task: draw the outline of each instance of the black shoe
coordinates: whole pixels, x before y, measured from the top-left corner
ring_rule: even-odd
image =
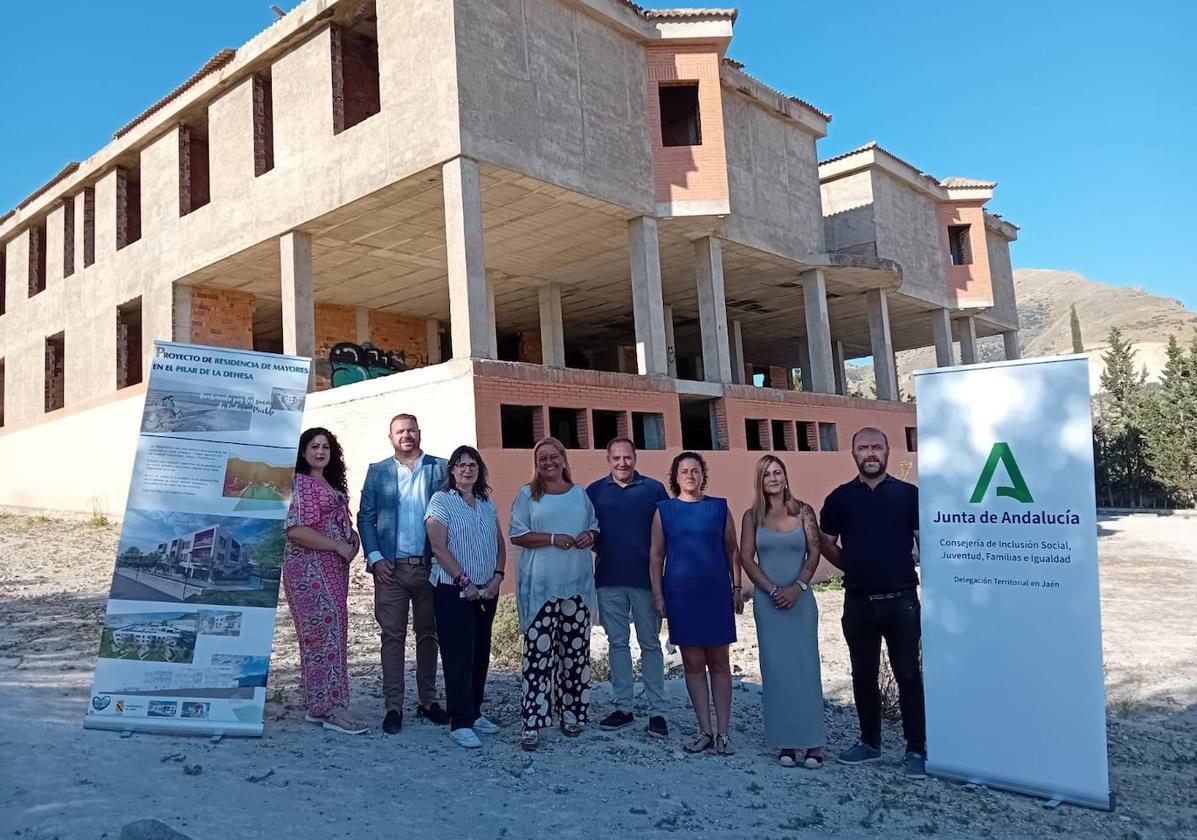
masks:
[[[663,716],[657,715],[650,717],[647,729],[648,735],[659,738],[666,738],[668,735],[668,728],[666,720]]]
[[[437,725],[448,725],[450,721],[449,715],[446,712],[437,702],[433,702],[428,707],[417,705],[416,710],[417,717],[423,718]]]
[[[608,731],[618,730],[627,726],[634,722],[634,715],[625,711],[616,710],[603,719],[599,724],[601,730]]]
[[[395,734],[399,733],[402,727],[403,716],[401,712],[392,709],[386,712],[382,727],[385,734]]]

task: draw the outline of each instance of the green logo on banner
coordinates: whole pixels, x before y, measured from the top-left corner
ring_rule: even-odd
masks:
[[[1008,443],[998,442],[993,445],[991,452],[979,478],[970,500],[974,504],[982,502],[1000,462],[1004,466],[1012,484],[998,486],[995,491],[997,495],[1012,498],[1023,503],[1032,503],[1033,499],[1019,468]]]

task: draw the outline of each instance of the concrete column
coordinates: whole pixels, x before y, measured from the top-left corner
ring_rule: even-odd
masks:
[[[811,361],[809,349],[807,341],[800,341],[798,347],[799,367],[801,390],[810,393],[813,389],[813,382],[811,374]]]
[[[877,399],[896,401],[898,397],[897,377],[888,311],[887,292],[882,289],[871,289],[866,292],[868,311],[871,350],[875,374]]]
[[[741,320],[732,320],[731,325],[730,345],[732,382],[736,384],[745,384],[745,364],[743,344],[742,325]]]
[[[673,369],[672,375],[676,376],[676,365],[670,362],[668,348],[672,346],[672,339],[667,340],[662,294],[657,219],[643,216],[630,220],[628,227],[634,323],[639,374],[667,374]]]
[[[833,364],[835,380],[835,393],[842,395],[847,395],[847,384],[846,361],[843,342],[839,340],[832,341]]]
[[[494,358],[492,339],[494,328],[493,310],[484,265],[484,246],[480,192],[480,179],[477,162],[468,158],[458,157],[442,165],[446,236],[448,280],[453,352],[457,358]]]
[[[498,359],[497,336],[497,323],[495,293],[495,282],[493,274],[488,272],[486,278],[487,327],[489,347],[489,358]]]
[[[834,362],[830,332],[830,322],[827,304],[826,279],[823,270],[816,270],[805,273],[800,278],[803,288],[805,319],[810,365],[810,390],[821,393],[835,393]],[[808,377],[804,369],[804,389]]]
[[[1019,343],[1019,334],[1018,330],[1011,330],[1002,332],[1005,356],[1006,360],[1015,360],[1021,358]]]
[[[565,367],[565,356],[560,285],[551,284],[539,287],[538,291],[539,297],[540,326],[542,350],[542,363],[547,366],[561,368]]]
[[[283,353],[311,357],[315,354],[315,328],[313,286],[312,245],[310,235],[301,231],[292,231],[280,237],[281,285],[282,307]]]
[[[427,365],[439,364],[442,360],[441,355],[440,332],[440,322],[435,319],[427,319],[426,323]]]
[[[355,307],[355,325],[356,341],[359,345],[371,341],[369,317],[370,310],[365,307]]]
[[[696,279],[699,302],[704,380],[716,382],[731,382],[731,366],[721,250],[721,241],[714,237],[704,237],[694,242],[696,261]]]
[[[663,306],[665,338],[667,358],[667,372],[670,377],[677,378],[677,358],[674,328],[674,323],[673,310],[672,306]]]
[[[192,326],[192,286],[175,283],[173,287],[173,321],[172,340],[181,343],[187,343],[191,342]]]
[[[949,367],[955,364],[950,313],[947,309],[942,308],[932,311],[931,317],[934,343],[936,353],[936,367]]]
[[[977,355],[975,321],[974,316],[966,316],[955,320],[956,337],[960,344],[961,364],[968,365],[977,363]]]

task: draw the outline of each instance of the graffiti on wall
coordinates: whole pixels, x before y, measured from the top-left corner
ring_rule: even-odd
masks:
[[[331,348],[328,355],[329,375],[333,387],[385,376],[405,371],[419,364],[418,360],[409,361],[405,351],[389,351],[378,348],[369,343],[340,342]]]

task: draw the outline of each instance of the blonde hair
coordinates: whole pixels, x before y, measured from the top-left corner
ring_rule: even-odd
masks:
[[[535,445],[532,452],[533,456],[533,475],[529,484],[531,492],[531,500],[538,500],[542,498],[546,491],[543,482],[541,481],[537,465],[538,451],[545,446],[550,446],[557,450],[563,461],[561,476],[568,484],[573,485],[572,477],[565,446],[561,441],[551,436],[541,439]]]
[[[770,501],[764,490],[764,484],[765,474],[770,465],[775,464],[781,468],[786,482],[782,495],[783,503],[786,513],[791,516],[799,516],[801,512],[801,502],[791,494],[788,482],[788,472],[784,463],[781,459],[773,455],[765,455],[758,460],[755,471],[753,504],[751,510],[754,524],[760,526],[764,521],[769,509]]]

